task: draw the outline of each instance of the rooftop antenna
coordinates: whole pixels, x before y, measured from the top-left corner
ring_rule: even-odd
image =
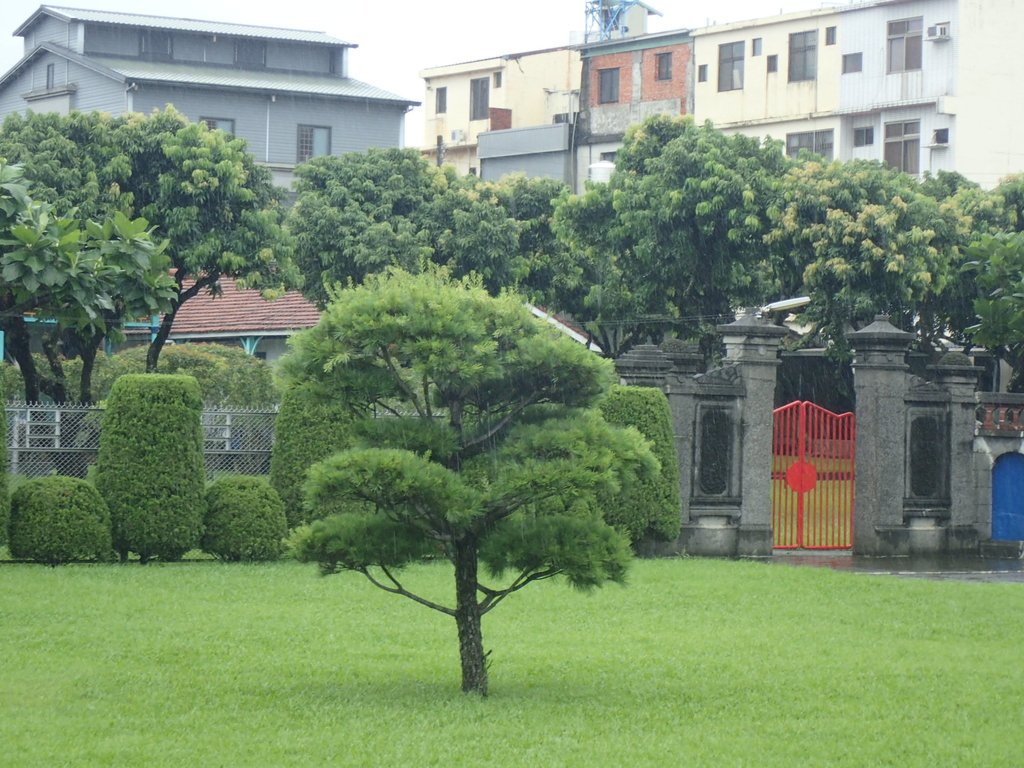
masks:
[[[640,3],[640,0],[586,0],[586,20],[585,43],[600,42],[623,36],[629,31],[625,25],[626,17],[629,10]]]

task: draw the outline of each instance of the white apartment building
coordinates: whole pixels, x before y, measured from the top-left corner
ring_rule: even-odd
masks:
[[[830,9],[791,14],[695,30],[695,116],[698,121],[710,120],[720,129],[781,140],[791,155],[805,147],[833,159],[877,159],[915,175],[955,170],[990,189],[1008,174],[1024,172],[1024,104],[1016,95],[1015,80],[1024,75],[1024,50],[1014,38],[1024,22],[1024,3],[1014,0],[873,0]]]

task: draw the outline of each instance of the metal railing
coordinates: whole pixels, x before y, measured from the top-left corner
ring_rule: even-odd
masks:
[[[6,407],[9,473],[29,477],[35,477],[53,474],[84,477],[96,462],[101,428],[102,409],[90,406],[29,403],[8,403]],[[206,408],[202,415],[205,463],[207,478],[223,474],[268,474],[274,438],[275,409]]]

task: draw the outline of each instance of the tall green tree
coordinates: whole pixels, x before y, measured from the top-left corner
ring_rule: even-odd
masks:
[[[789,163],[776,144],[739,135],[727,136],[708,124],[696,125],[691,119],[656,116],[630,129],[616,159],[616,169],[608,185],[591,185],[583,196],[562,199],[555,214],[557,232],[583,265],[587,290],[580,305],[555,309],[567,310],[593,330],[608,354],[649,337],[656,340],[670,330],[685,338],[710,338],[716,324],[730,319],[737,306],[761,302],[776,289],[762,239],[768,228],[767,210],[772,201],[777,181]]]
[[[481,618],[506,598],[531,583],[561,576],[580,589],[622,579],[630,556],[628,539],[605,522],[598,504],[599,493],[656,476],[659,466],[639,432],[609,426],[592,406],[612,382],[611,365],[534,319],[517,296],[490,297],[478,283],[450,282],[442,272],[431,270],[415,276],[399,271],[368,277],[364,285],[334,292],[318,327],[295,336],[293,353],[282,362],[284,381],[318,390],[320,397],[343,402],[354,416],[350,429],[357,446],[333,455],[310,468],[306,491],[312,505],[346,509],[299,530],[292,544],[300,559],[318,562],[325,573],[348,570],[363,574],[373,585],[455,618],[458,633],[463,691],[487,694],[488,682]],[[425,555],[445,557],[454,567],[454,606],[414,593],[400,577],[400,566]],[[500,586],[490,581],[509,573]]]
[[[955,201],[941,202],[924,191],[916,178],[871,161],[829,162],[810,159],[792,166],[783,179],[779,204],[772,209],[772,228],[765,240],[779,256],[777,263],[782,295],[809,295],[811,302],[800,317],[813,327],[807,337],[826,341],[834,354],[844,360],[850,356],[846,333],[870,322],[876,313],[887,313],[898,324],[917,333],[922,347],[933,348],[944,331],[941,303],[962,258],[961,251],[969,238],[970,220]]]
[[[328,299],[328,285],[358,282],[393,265],[415,273],[429,264],[446,266],[456,277],[477,273],[492,295],[504,288],[521,288],[533,298],[543,299],[568,270],[563,252],[549,229],[554,200],[566,192],[565,186],[553,180],[515,177],[495,183],[486,183],[473,176],[458,177],[450,166],[439,168],[424,160],[416,150],[387,149],[316,159],[297,168],[297,200],[288,222],[296,240],[296,260],[305,278],[305,295],[322,306]]]
[[[1008,387],[1011,392],[1024,392],[1024,232],[1010,232],[983,236],[970,246],[965,271],[978,288],[979,294],[974,303],[976,322],[969,330],[973,342],[984,346],[1010,365],[1012,371]]]
[[[56,322],[56,329],[66,330],[87,341],[79,384],[82,400],[89,403],[92,365],[100,338],[115,330],[124,318],[168,308],[174,293],[164,246],[153,241],[146,219],[131,220],[118,211],[102,222],[84,221],[73,215],[58,215],[51,205],[32,199],[20,167],[0,164],[0,326],[5,330],[8,347],[22,370],[27,400],[38,400],[45,380],[49,382],[46,393],[61,403],[68,400],[63,375],[53,380],[39,378],[30,349],[25,313],[33,313]],[[60,369],[55,344],[56,334],[48,332],[43,335],[44,350],[53,365]]]
[[[23,163],[26,177],[40,192],[42,199],[65,209],[75,208],[88,217],[103,217],[114,212],[145,217],[158,235],[168,241],[166,249],[177,288],[173,302],[165,313],[147,358],[148,370],[154,371],[179,307],[201,291],[217,292],[220,277],[236,277],[244,284],[270,292],[297,285],[300,278],[290,259],[290,242],[281,226],[283,213],[268,170],[256,164],[243,141],[200,124],[192,124],[171,108],[148,116],[132,115],[115,118],[94,114],[8,116],[0,133],[0,156]]]

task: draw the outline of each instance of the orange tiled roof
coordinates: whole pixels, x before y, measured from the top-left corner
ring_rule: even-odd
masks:
[[[178,312],[172,328],[172,338],[195,334],[228,333],[247,334],[252,333],[287,332],[316,326],[320,316],[318,308],[296,291],[290,291],[276,300],[266,300],[256,289],[239,289],[232,278],[222,278],[220,282],[222,289],[222,295],[212,296],[204,291],[184,303]]]

